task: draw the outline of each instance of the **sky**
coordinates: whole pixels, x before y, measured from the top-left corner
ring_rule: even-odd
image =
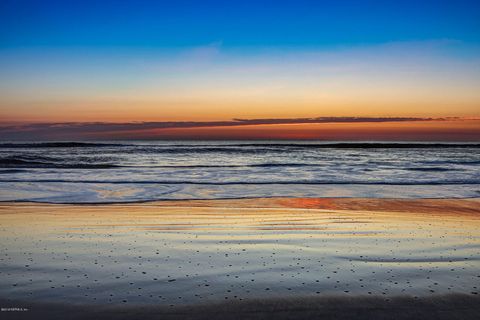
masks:
[[[0,8],[0,139],[25,139],[36,137],[44,139],[161,138],[263,138],[336,139],[457,140],[480,141],[480,1],[127,1],[47,1],[1,0]],[[315,119],[319,117],[350,117],[363,119],[314,123],[297,119]],[[234,123],[225,126],[221,123],[233,119],[256,120],[248,125]],[[381,118],[417,118],[413,121],[376,121]],[[165,128],[165,122],[176,122],[175,128]],[[182,122],[195,122],[194,127],[181,126]],[[130,128],[130,123],[143,123],[143,127]],[[113,130],[110,123],[127,124]],[[262,119],[280,119],[266,125]],[[95,127],[81,124],[96,122]],[[47,124],[39,129],[37,123]],[[286,118],[296,123],[285,123]]]

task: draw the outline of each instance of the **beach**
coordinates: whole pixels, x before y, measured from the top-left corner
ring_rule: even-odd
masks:
[[[167,320],[300,319],[364,320],[480,320],[480,1],[64,1],[0,0],[0,319],[62,320],[153,319]]]
[[[65,316],[106,318],[110,316],[171,319],[182,318],[200,319],[321,318],[366,319],[370,318],[475,319],[480,313],[478,293],[480,284],[480,199],[266,198],[265,198],[245,199],[161,201],[129,204],[45,204],[21,202],[4,202],[0,204],[0,302],[2,308],[27,308],[28,311],[2,311],[2,317],[60,319]]]

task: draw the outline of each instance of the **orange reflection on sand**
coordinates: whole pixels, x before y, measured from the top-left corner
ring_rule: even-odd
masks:
[[[2,246],[0,269],[0,297],[31,301],[50,299],[60,302],[107,303],[151,303],[155,305],[202,303],[206,297],[211,301],[224,301],[225,297],[242,299],[323,295],[376,295],[382,297],[404,295],[427,296],[450,293],[477,294],[480,259],[480,209],[478,200],[317,199],[291,199],[168,201],[145,204],[99,205],[55,205],[6,203],[0,204],[0,242]]]

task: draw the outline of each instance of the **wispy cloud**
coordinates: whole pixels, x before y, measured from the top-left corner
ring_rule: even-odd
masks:
[[[252,118],[274,118],[309,117],[319,114],[342,116],[354,114],[360,116],[380,115],[403,116],[478,116],[480,73],[480,47],[448,39],[416,42],[394,42],[372,45],[339,47],[271,48],[228,47],[219,42],[188,48],[115,50],[111,49],[51,49],[46,51],[0,52],[0,118],[18,121],[132,121],[174,119],[227,119],[235,117]]]

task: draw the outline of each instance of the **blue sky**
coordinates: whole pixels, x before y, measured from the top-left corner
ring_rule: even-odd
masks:
[[[162,1],[96,1],[0,0],[0,119],[7,121],[176,121],[190,120],[207,121],[237,118],[288,118],[330,116],[395,117],[479,117],[480,98],[480,1]]]
[[[284,1],[108,1],[49,1],[1,0],[0,5],[0,44],[1,48],[50,47],[78,46],[83,47],[189,47],[221,42],[224,47],[270,47],[309,46],[313,47],[361,45],[398,41],[417,41],[437,39],[451,39],[477,44],[480,40],[480,1]]]

